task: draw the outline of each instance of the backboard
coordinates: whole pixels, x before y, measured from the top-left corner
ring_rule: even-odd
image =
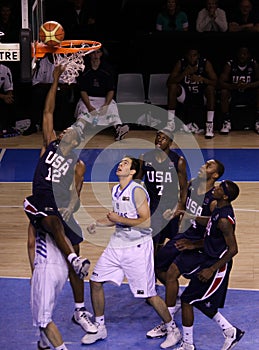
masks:
[[[32,47],[32,43],[36,40],[38,40],[39,34],[39,29],[41,25],[44,21],[44,0],[21,0],[21,6],[22,26],[20,36],[20,47],[21,55],[20,53],[21,61],[21,82],[27,82],[31,81],[32,75],[32,57],[31,53]]]

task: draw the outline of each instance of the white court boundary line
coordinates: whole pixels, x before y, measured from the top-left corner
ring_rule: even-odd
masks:
[[[1,152],[0,153],[0,164],[2,160],[7,149],[6,148],[2,148]]]

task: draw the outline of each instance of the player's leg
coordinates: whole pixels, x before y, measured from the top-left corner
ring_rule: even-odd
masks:
[[[168,119],[166,128],[172,131],[176,130],[175,129],[175,121],[177,102],[177,98],[183,94],[184,93],[184,89],[178,84],[168,84]]]
[[[46,328],[40,328],[45,334],[48,339],[55,349],[59,348],[61,350],[68,350],[68,349],[64,343],[62,336],[54,322],[53,321],[49,323]]]
[[[220,132],[222,134],[228,135],[227,134],[230,132],[231,128],[231,123],[230,104],[230,100],[231,96],[230,91],[226,89],[222,89],[221,92],[221,111],[223,119],[222,129],[221,127]]]
[[[87,259],[83,259],[77,256],[69,239],[66,237],[63,224],[61,220],[58,216],[54,215],[50,215],[42,218],[41,223],[44,230],[50,233],[53,237],[58,247],[64,255],[65,255],[75,271],[82,279],[87,276],[90,265],[90,261]]]
[[[207,108],[207,114],[206,129],[205,138],[207,138],[209,139],[214,137],[214,124],[215,104],[215,88],[212,86],[210,85],[206,87],[205,92],[206,99],[207,103],[206,102]]]
[[[84,298],[84,281],[78,277],[71,265],[69,263],[69,279],[72,290],[75,303],[75,308],[74,313],[72,319],[73,322],[81,326],[85,332],[92,333],[97,333],[97,329],[96,325],[91,322],[90,318],[92,315],[87,310],[85,307]],[[79,244],[73,246],[76,254],[79,255]]]

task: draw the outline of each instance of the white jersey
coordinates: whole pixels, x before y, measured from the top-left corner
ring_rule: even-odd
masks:
[[[149,196],[147,192],[142,185],[140,185],[133,181],[132,181],[122,190],[120,190],[120,185],[115,185],[112,190],[112,199],[113,211],[117,213],[118,215],[129,218],[134,219],[138,218],[138,213],[135,201],[134,195],[136,188],[141,188],[145,193],[149,205]],[[109,245],[112,246],[117,246],[121,244],[129,243],[136,245],[150,239],[151,238],[152,230],[151,228],[140,228],[129,226],[122,225],[117,223],[115,231],[111,238]]]
[[[0,64],[0,89],[1,89],[5,92],[14,90],[13,89],[13,84],[12,75],[10,69],[6,66],[2,64]]]
[[[35,250],[34,271],[33,271],[31,287],[31,306],[33,322],[34,326],[41,327],[46,327],[52,320],[53,311],[60,293],[68,277],[68,268],[67,263],[63,255],[57,247],[55,243],[52,239],[49,234],[37,232]]]
[[[37,232],[36,241],[34,266],[36,266],[40,264],[55,264],[59,265],[66,266],[66,262],[65,258],[49,234],[41,233],[42,232]]]

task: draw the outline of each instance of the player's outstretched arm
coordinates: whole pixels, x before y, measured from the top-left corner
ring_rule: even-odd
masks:
[[[53,123],[53,117],[55,106],[56,94],[60,75],[64,72],[65,68],[65,66],[61,65],[59,65],[54,68],[53,75],[53,82],[48,92],[45,102],[44,110],[43,115],[43,122],[42,126],[43,130],[43,148],[46,148],[49,144],[51,142],[56,139],[56,134],[54,130]]]

